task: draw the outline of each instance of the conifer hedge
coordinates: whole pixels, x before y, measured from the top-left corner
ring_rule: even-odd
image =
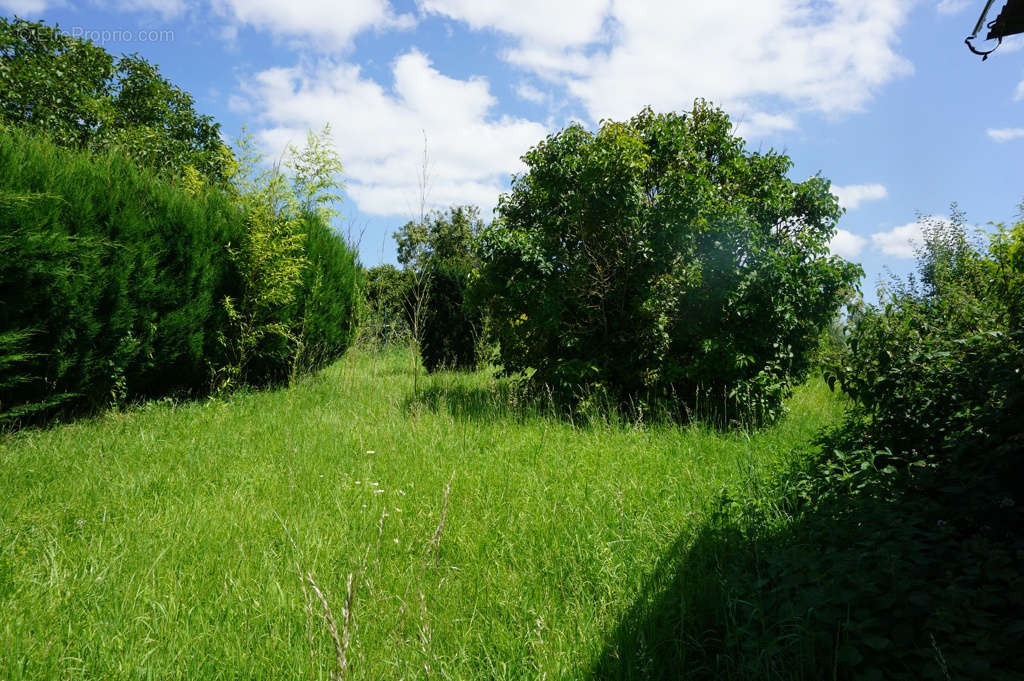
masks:
[[[230,361],[231,331],[225,300],[242,298],[248,289],[231,250],[246,241],[247,211],[232,195],[219,189],[177,187],[117,154],[92,154],[61,149],[50,141],[20,129],[0,126],[0,423],[55,414],[86,411],[113,403],[154,396],[203,394],[215,387],[215,378]],[[250,376],[251,382],[267,383],[319,365],[342,354],[352,338],[356,255],[323,221],[313,215],[303,225],[304,268],[293,304],[280,311],[280,320],[296,332],[297,346],[290,356],[266,367],[267,376]]]

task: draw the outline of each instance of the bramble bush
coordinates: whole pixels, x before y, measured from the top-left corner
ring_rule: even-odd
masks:
[[[678,418],[698,412],[723,423],[737,420],[763,422],[777,417],[790,386],[806,374],[823,328],[831,321],[861,275],[859,267],[829,255],[828,244],[841,212],[826,180],[817,176],[797,184],[786,177],[793,163],[782,153],[748,153],[725,113],[699,100],[688,114],[656,114],[646,109],[628,122],[605,121],[595,134],[575,124],[539,143],[523,157],[528,172],[513,178],[511,191],[499,198],[498,220],[481,235],[481,269],[473,288],[488,316],[506,373],[532,372],[532,384],[547,387],[558,400],[572,405],[588,394],[635,411],[666,408]]]

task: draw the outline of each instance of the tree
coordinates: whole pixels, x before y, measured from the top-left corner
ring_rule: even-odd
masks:
[[[0,89],[5,94],[0,101],[0,120],[47,134],[64,147],[95,151],[116,148],[139,164],[179,177],[189,169],[217,182],[225,180],[231,165],[231,152],[220,139],[220,127],[211,117],[195,112],[193,97],[161,76],[157,68],[137,55],[127,55],[116,59],[102,48],[64,33],[58,27],[24,20],[0,18]]]
[[[428,294],[423,306],[418,340],[424,365],[429,372],[442,368],[473,368],[477,362],[476,345],[481,326],[481,313],[470,305],[467,294],[471,273],[477,265],[475,243],[484,226],[477,208],[472,206],[455,206],[443,211],[432,211],[421,220],[408,222],[396,234],[399,262],[414,272],[417,279],[429,282]]]
[[[481,237],[481,269],[475,288],[489,318],[506,373],[533,371],[531,380],[571,405],[585,394],[599,394],[618,405],[640,411],[667,404],[678,417],[699,409],[723,420],[743,419],[767,420],[779,415],[782,397],[808,369],[811,351],[860,275],[860,268],[828,254],[828,245],[841,212],[825,178],[815,176],[799,184],[786,178],[791,159],[775,152],[748,153],[724,112],[698,100],[689,114],[655,114],[647,108],[628,122],[605,121],[594,134],[575,124],[539,143],[523,157],[528,172],[513,178],[511,191],[499,198],[498,219]]]

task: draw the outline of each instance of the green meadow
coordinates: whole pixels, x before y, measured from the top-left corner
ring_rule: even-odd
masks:
[[[524,679],[645,678],[668,647],[683,645],[670,629],[629,630],[645,610],[676,576],[663,568],[685,557],[725,489],[756,496],[759,485],[811,449],[816,432],[842,418],[844,403],[817,378],[798,388],[787,403],[789,414],[771,429],[719,432],[705,426],[567,419],[547,411],[491,372],[422,374],[407,351],[355,350],[332,366],[285,389],[236,393],[229,398],[181,403],[158,401],[51,428],[7,434],[0,447],[0,679]],[[714,564],[713,556],[689,557],[694,564]]]

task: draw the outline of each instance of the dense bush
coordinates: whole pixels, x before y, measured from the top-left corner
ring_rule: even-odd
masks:
[[[482,326],[481,311],[470,301],[469,288],[471,271],[477,266],[476,241],[483,228],[478,209],[471,206],[454,206],[445,211],[433,211],[421,221],[407,223],[396,234],[399,262],[411,270],[411,279],[407,293],[410,327],[416,335],[425,368],[429,371],[441,369],[469,369],[476,366],[478,339]]]
[[[523,157],[529,171],[513,179],[511,191],[499,200],[500,220],[482,234],[482,269],[476,289],[487,308],[506,372],[534,371],[533,382],[548,386],[559,399],[572,402],[584,392],[603,394],[614,403],[639,409],[662,403],[671,403],[673,412],[709,411],[722,420],[774,418],[789,387],[808,369],[810,353],[858,277],[860,268],[827,254],[840,211],[826,181],[818,176],[797,184],[786,177],[792,162],[781,153],[748,153],[723,112],[699,101],[690,114],[656,115],[647,109],[627,123],[605,122],[595,135],[576,124],[544,140]]]
[[[66,406],[90,407],[134,396],[207,389],[210,382],[209,366],[222,360],[215,333],[225,321],[220,301],[238,286],[225,245],[241,241],[245,229],[243,213],[218,192],[193,195],[167,185],[117,154],[94,156],[61,150],[22,131],[1,128],[0,141],[0,334],[22,334],[23,359],[6,369],[19,376],[15,384],[0,380],[0,412],[35,403],[48,404],[61,397]]]
[[[0,418],[11,422],[36,412],[81,411],[130,399],[171,394],[197,394],[239,383],[262,384],[278,382],[338,357],[348,346],[354,333],[356,256],[319,212],[307,210],[283,177],[274,172],[270,190],[239,195],[217,189],[175,187],[117,153],[96,154],[68,151],[25,131],[0,127]]]
[[[300,371],[317,369],[341,356],[354,340],[357,328],[359,264],[356,251],[347,244],[342,236],[317,214],[306,214],[301,225],[304,253],[308,265],[303,270],[298,297],[299,305],[293,326],[301,344],[298,360]]]
[[[361,337],[367,342],[375,344],[389,344],[407,342],[411,336],[409,304],[413,282],[413,272],[409,269],[398,269],[394,265],[384,264],[366,270],[361,279],[362,283],[361,316],[359,324]]]
[[[917,275],[885,291],[880,305],[860,310],[849,332],[846,351],[833,360],[832,376],[856,402],[837,447],[838,467],[858,469],[865,460],[871,464],[857,475],[871,477],[878,470],[892,470],[893,476],[883,476],[899,491],[912,479],[917,487],[926,479],[955,480],[961,498],[949,502],[962,506],[969,499],[984,503],[998,501],[997,492],[1015,497],[1022,491],[1024,424],[1018,417],[1024,407],[1024,340],[1020,318],[1021,245],[1024,241],[1024,225],[996,233],[986,251],[967,236],[962,215],[955,211],[950,220],[927,220]]]
[[[969,238],[962,215],[955,210],[949,220],[926,219],[916,276],[895,280],[880,295],[879,304],[855,308],[847,323],[846,341],[833,344],[830,375],[853,399],[845,423],[822,436],[821,450],[753,498],[723,496],[713,521],[691,555],[711,557],[684,570],[683,620],[674,622],[695,678],[760,677],[867,679],[1019,679],[1024,672],[1018,651],[1024,646],[1024,582],[1021,577],[1024,471],[1024,349],[1020,297],[1024,271],[1024,223],[992,234],[988,246]]]
[[[114,149],[138,163],[179,177],[188,169],[219,182],[227,179],[232,164],[231,153],[220,137],[220,128],[211,117],[196,113],[192,96],[163,78],[155,67],[136,55],[115,58],[102,48],[46,24],[0,17],[0,121],[45,133],[64,147],[93,151]]]
[[[430,372],[445,369],[474,369],[477,364],[477,342],[481,327],[480,314],[471,308],[467,295],[470,274],[465,267],[437,262],[429,264],[426,271],[429,284],[428,301],[424,311],[420,345],[420,352],[424,366]]]

